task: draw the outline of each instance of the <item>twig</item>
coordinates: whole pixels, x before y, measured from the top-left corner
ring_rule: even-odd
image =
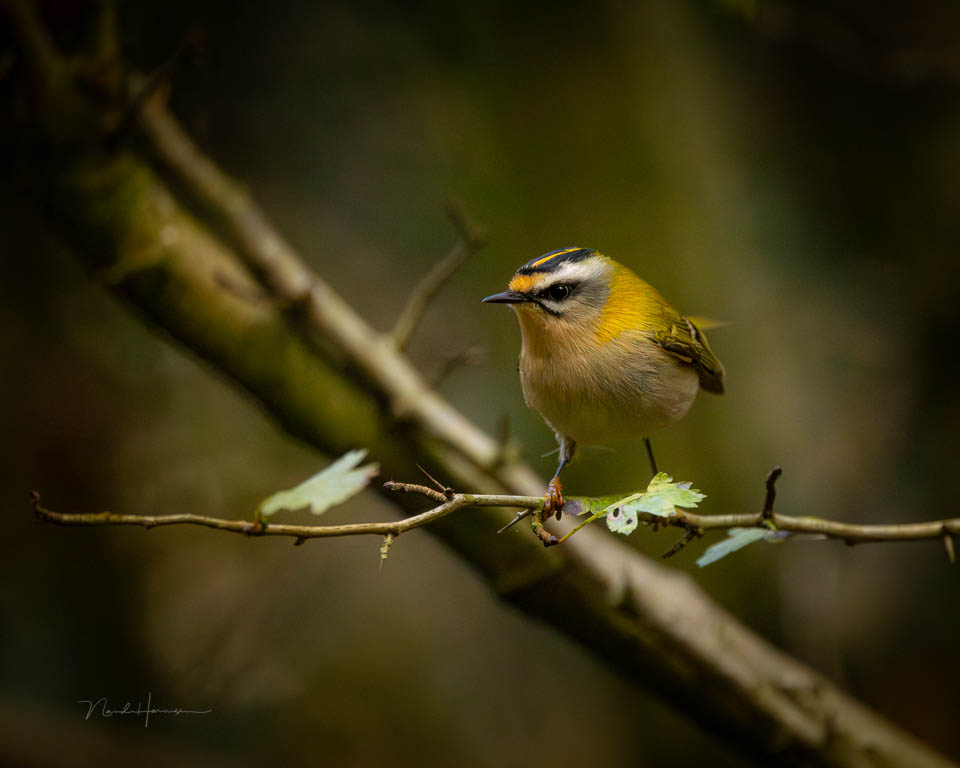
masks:
[[[775,514],[769,519],[763,510],[759,513],[716,515],[697,514],[677,508],[675,515],[667,518],[642,512],[638,516],[640,521],[652,525],[680,527],[694,534],[692,538],[707,530],[727,530],[731,528],[768,527],[768,520],[774,524],[777,530],[817,535],[852,543],[911,541],[939,539],[960,533],[960,517],[926,522],[880,525],[846,523],[811,517],[799,517]],[[468,506],[492,506],[522,508],[529,510],[542,509],[542,497],[465,494],[453,494],[454,499],[468,496],[473,500]],[[418,493],[436,499],[436,491],[425,487],[401,483],[388,483],[387,489]],[[776,467],[768,476],[767,487],[770,502],[770,490],[780,473]],[[596,500],[571,496],[568,500],[588,504]],[[529,511],[517,516],[512,523],[529,515]],[[562,540],[570,537],[570,532]]]
[[[765,520],[770,520],[773,515],[773,510],[776,497],[776,483],[782,473],[782,468],[779,466],[775,466],[770,471],[767,476],[765,484],[766,490],[766,494],[761,514],[761,517]]]
[[[920,523],[884,524],[852,524],[812,517],[797,517],[775,514],[769,519],[777,530],[795,533],[816,535],[841,540],[849,544],[876,542],[912,541],[938,539],[948,534],[960,534],[960,517]],[[694,514],[685,510],[678,510],[674,516],[666,518],[640,513],[639,519],[643,522],[652,523],[658,521],[662,524],[690,529],[697,528],[704,530],[723,530],[735,528],[767,527],[763,513],[751,514],[707,515]]]
[[[395,324],[390,336],[394,347],[398,350],[405,349],[413,332],[420,321],[430,302],[465,263],[469,257],[485,243],[486,235],[482,228],[471,220],[461,205],[451,202],[448,206],[448,212],[458,230],[458,240],[448,254],[434,265],[415,287]]]
[[[656,476],[658,474],[658,470],[651,443],[648,437],[644,437],[643,440],[648,458],[652,476]]]
[[[662,554],[662,558],[667,559],[673,556],[685,548],[687,544],[693,540],[702,536],[702,530],[698,528],[692,527],[687,529],[678,541],[668,550]]]
[[[84,526],[129,525],[147,528],[169,525],[196,525],[251,536],[290,536],[296,538],[295,545],[311,538],[324,538],[363,535],[391,536],[395,538],[408,531],[429,524],[465,507],[490,507],[535,506],[542,502],[541,498],[467,494],[455,494],[438,506],[420,514],[397,521],[345,524],[341,525],[295,525],[220,518],[193,514],[176,514],[153,516],[107,512],[91,513],[61,513],[42,507],[38,493],[34,490],[28,498],[38,520],[63,526]],[[427,487],[398,483],[388,483],[389,489],[417,493],[436,499],[437,492]]]
[[[570,532],[559,540],[545,529],[535,513],[542,508],[544,498],[531,496],[443,492],[422,485],[388,481],[383,485],[387,490],[422,495],[440,503],[435,508],[400,521],[335,525],[294,525],[227,519],[191,514],[148,516],[108,512],[92,513],[58,513],[41,506],[37,492],[31,493],[30,501],[39,520],[67,526],[134,525],[150,528],[163,525],[192,524],[254,536],[268,535],[291,536],[301,539],[361,535],[395,536],[430,523],[460,509],[472,507],[519,508],[523,510],[510,524],[531,515],[534,532],[546,545],[556,544],[569,538]],[[704,531],[737,528],[767,527],[770,522],[777,530],[841,540],[849,544],[947,539],[960,533],[960,517],[919,523],[876,525],[851,524],[811,517],[798,517],[776,514],[767,519],[763,513],[718,515],[704,515],[679,509],[668,518],[639,511],[638,520],[649,525],[683,528],[687,533],[681,540],[683,544],[671,549],[664,557],[670,556]],[[569,501],[592,502],[596,500],[572,496]]]

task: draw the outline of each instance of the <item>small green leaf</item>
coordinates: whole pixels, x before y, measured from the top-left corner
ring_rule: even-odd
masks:
[[[727,538],[710,546],[697,561],[697,565],[702,568],[721,559],[727,555],[737,551],[754,542],[767,538],[773,538],[770,534],[776,535],[776,532],[759,528],[730,528]]]
[[[356,467],[367,454],[366,450],[359,449],[348,452],[315,475],[294,488],[278,492],[269,497],[261,503],[259,510],[261,516],[270,516],[281,510],[293,511],[308,508],[314,515],[321,515],[329,508],[343,502],[361,491],[379,471],[378,464],[370,464],[360,467]]]
[[[662,517],[670,517],[676,514],[675,507],[694,508],[707,496],[690,487],[691,483],[687,482],[674,483],[671,477],[665,473],[658,473],[650,482],[646,492],[633,494],[613,502],[603,510],[607,520],[608,527],[611,531],[627,535],[637,528],[640,512]]]
[[[695,508],[706,496],[695,489],[690,488],[691,482],[684,482],[674,483],[668,474],[660,472],[650,482],[646,493],[640,495],[634,503],[638,504],[637,509],[651,514],[668,517],[675,514],[674,507]]]

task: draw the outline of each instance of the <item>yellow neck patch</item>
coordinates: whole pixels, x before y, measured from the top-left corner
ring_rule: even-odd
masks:
[[[649,331],[656,327],[659,319],[669,313],[676,314],[656,289],[638,277],[630,270],[617,262],[613,262],[614,267],[610,279],[610,291],[595,332],[595,338],[600,344],[608,343],[627,330]]]

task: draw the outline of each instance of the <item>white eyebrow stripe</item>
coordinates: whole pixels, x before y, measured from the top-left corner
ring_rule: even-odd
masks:
[[[581,261],[564,263],[555,271],[544,274],[544,279],[536,284],[537,290],[541,290],[554,284],[570,282],[586,282],[597,279],[606,275],[610,268],[606,260],[600,257],[592,257]]]

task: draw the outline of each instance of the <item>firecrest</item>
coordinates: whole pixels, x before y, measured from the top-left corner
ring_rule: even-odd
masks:
[[[654,473],[656,469],[648,434],[677,421],[688,412],[700,388],[720,395],[724,390],[724,369],[707,342],[701,323],[680,314],[651,286],[622,264],[588,248],[571,247],[545,253],[520,267],[504,292],[485,297],[484,302],[509,304],[518,317],[522,338],[519,371],[526,404],[541,414],[556,435],[560,447],[558,467],[546,493],[544,514],[560,517],[563,499],[559,475],[572,458],[577,444],[598,444],[643,436]]]

